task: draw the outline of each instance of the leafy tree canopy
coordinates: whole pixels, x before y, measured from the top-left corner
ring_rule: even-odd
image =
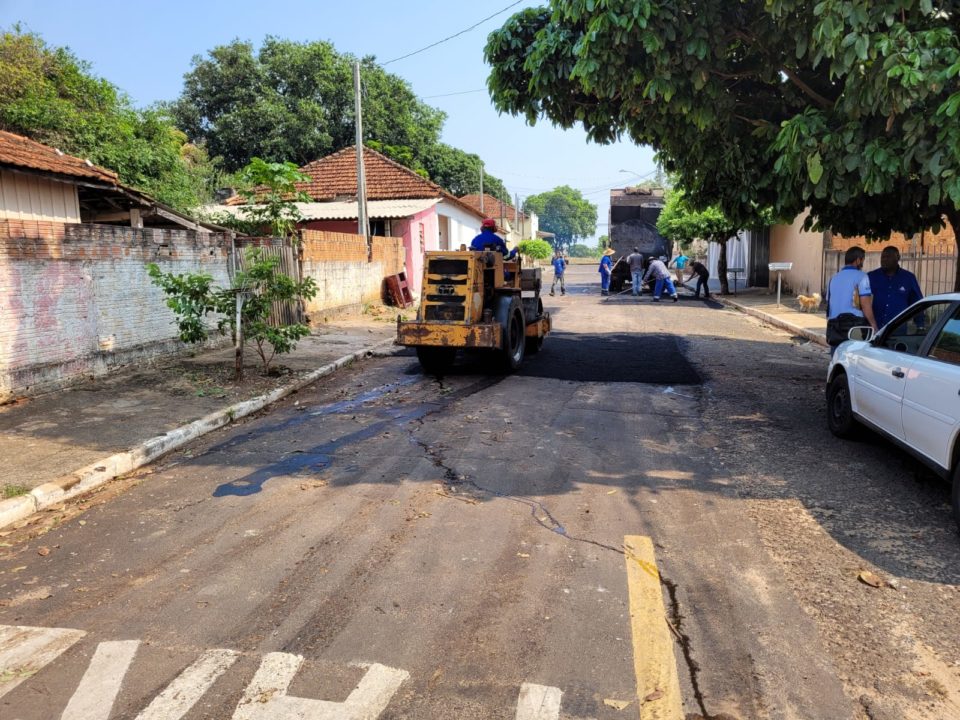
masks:
[[[160,201],[182,210],[190,210],[209,200],[213,169],[204,151],[188,143],[185,135],[175,128],[170,118],[160,109],[136,110],[126,96],[107,80],[94,76],[88,64],[75,57],[68,49],[50,47],[38,36],[15,27],[0,34],[0,129],[20,134],[78,156],[117,172],[121,181],[148,193]]]
[[[568,256],[576,258],[591,258],[599,256],[601,252],[600,248],[596,247],[591,247],[584,244],[574,244],[569,247],[568,252]]]
[[[559,186],[553,190],[529,197],[524,201],[523,212],[535,212],[539,218],[540,229],[554,234],[552,242],[555,247],[561,249],[595,233],[597,221],[597,207],[584,198],[579,191],[568,186]]]
[[[522,10],[489,36],[485,54],[492,68],[488,83],[497,109],[526,117],[531,124],[544,117],[565,128],[581,123],[591,140],[606,144],[623,136],[656,149],[666,170],[675,174],[693,207],[717,206],[736,226],[752,226],[760,208],[772,207],[778,217],[793,217],[810,206],[812,224],[850,235],[882,236],[896,229],[908,233],[942,224],[943,215],[960,228],[960,3],[948,0],[824,0],[816,3],[797,0],[755,0],[664,3],[647,0],[552,0],[549,6]]]
[[[194,58],[180,98],[170,106],[174,117],[193,142],[202,142],[228,171],[236,171],[256,156],[270,162],[292,161],[299,166],[355,144],[353,69],[356,57],[338,52],[331,43],[321,41],[300,43],[268,36],[258,51],[251,43],[235,40]],[[371,56],[360,59],[363,90],[363,120],[365,144],[430,179],[457,196],[479,191],[480,158],[439,141],[446,114],[420,100],[405,80],[382,69]],[[485,174],[484,189],[507,200],[509,196],[500,180]]]

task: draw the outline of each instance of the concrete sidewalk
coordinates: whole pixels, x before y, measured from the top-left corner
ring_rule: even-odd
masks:
[[[142,465],[180,445],[261,408],[378,347],[388,350],[395,336],[395,324],[386,312],[381,319],[365,316],[346,318],[318,327],[311,336],[300,341],[294,353],[274,359],[275,374],[262,376],[256,351],[248,345],[245,356],[245,381],[233,382],[233,348],[203,352],[191,357],[168,358],[149,365],[141,365],[64,390],[0,406],[0,457],[5,458],[0,470],[0,526],[24,517],[31,501],[37,510],[43,506],[41,500],[52,492],[58,500],[85,490]]]
[[[758,289],[740,290],[737,295],[722,296],[714,294],[713,297],[718,301],[787,331],[806,338],[825,347],[829,347],[826,340],[826,316],[822,310],[815,312],[801,312],[795,296],[783,294],[781,298],[781,305],[777,305],[776,293]]]

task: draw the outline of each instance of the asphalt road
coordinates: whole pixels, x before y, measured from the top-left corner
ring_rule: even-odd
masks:
[[[626,536],[648,536],[653,540],[673,647],[685,713],[691,718],[959,718],[960,543],[949,514],[947,487],[874,437],[853,444],[832,439],[823,420],[824,352],[715,304],[599,298],[594,268],[572,268],[569,294],[548,299],[557,330],[516,376],[487,374],[481,358],[465,357],[443,381],[423,376],[410,353],[367,360],[205,440],[61,513],[62,520],[39,537],[16,533],[0,538],[0,658],[22,658],[0,670],[0,716],[5,720],[356,718],[636,718],[642,704],[634,664],[648,639],[644,627],[631,627],[632,592],[623,549]],[[857,580],[860,570],[873,570],[887,585],[876,589]]]

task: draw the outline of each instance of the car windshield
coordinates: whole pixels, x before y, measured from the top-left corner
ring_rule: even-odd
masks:
[[[914,355],[918,353],[926,338],[927,334],[939,321],[942,316],[952,305],[952,301],[921,302],[909,310],[906,314],[892,323],[883,334],[879,344],[889,349]]]

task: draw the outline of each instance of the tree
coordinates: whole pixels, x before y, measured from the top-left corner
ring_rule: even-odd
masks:
[[[206,57],[194,56],[192,69],[186,74],[184,89],[171,111],[193,142],[205,142],[212,156],[221,158],[226,170],[237,170],[256,156],[272,162],[291,160],[300,166],[355,143],[354,120],[353,55],[338,53],[330,42],[295,42],[268,36],[257,52],[251,43],[238,41],[213,48]],[[438,143],[445,113],[420,101],[406,81],[381,69],[370,56],[360,60],[364,93],[363,116],[365,137],[389,146],[410,148],[414,159],[421,161],[421,151]]]
[[[944,217],[960,229],[960,27],[957,2],[824,0],[815,4],[796,0],[712,0],[694,5],[638,0],[632,3],[554,0],[548,6],[523,10],[489,36],[485,54],[492,68],[488,82],[496,108],[535,121],[544,117],[565,128],[581,123],[591,140],[607,144],[625,135],[636,143],[653,145],[668,172],[675,174],[694,208],[718,207],[736,226],[752,226],[762,208],[771,207],[777,217],[791,218],[810,207],[809,227],[880,237],[897,230],[909,233],[943,224]]]
[[[243,342],[253,342],[261,359],[264,374],[270,373],[270,365],[276,354],[285,354],[295,349],[297,341],[309,334],[309,328],[301,323],[275,324],[270,322],[270,314],[275,303],[286,303],[300,298],[311,299],[317,292],[316,282],[309,276],[298,283],[277,270],[279,258],[265,255],[260,248],[252,247],[246,251],[247,269],[236,273],[231,288],[221,288],[214,285],[212,276],[206,273],[181,274],[165,273],[153,262],[146,267],[153,283],[162,289],[167,298],[165,304],[174,312],[181,342],[194,343],[207,340],[211,329],[206,319],[211,315],[217,317],[217,330],[222,333],[228,328],[241,340],[237,345],[236,381],[243,378]],[[238,328],[236,307],[238,292],[241,298],[240,323]]]
[[[68,49],[49,47],[39,36],[14,28],[0,35],[0,129],[24,135],[117,172],[121,182],[144,191],[164,203],[187,212],[210,200],[214,170],[204,150],[188,143],[186,136],[175,127],[170,117],[161,109],[137,110],[120,90],[106,80],[93,75],[88,64],[78,59]]]
[[[578,240],[591,236],[596,231],[597,215],[597,207],[585,199],[579,191],[567,186],[559,186],[553,190],[529,197],[524,201],[523,210],[526,214],[532,212],[538,215],[541,229],[554,234],[552,242],[557,249],[562,249]]]
[[[718,265],[717,269],[721,288],[721,294],[730,294],[727,273],[727,243],[730,238],[737,239],[738,227],[716,206],[711,206],[703,210],[697,210],[690,206],[682,190],[674,190],[668,195],[666,203],[657,220],[657,231],[665,237],[682,245],[688,245],[695,240],[704,240],[719,244]]]
[[[589,246],[584,244],[574,244],[569,247],[568,254],[570,257],[581,258],[588,258],[597,257],[601,251],[598,248]]]
[[[310,197],[307,193],[297,190],[296,184],[308,181],[308,177],[299,172],[297,166],[289,162],[269,163],[255,156],[239,174],[239,179],[242,184],[239,194],[247,201],[245,219],[257,226],[268,226],[273,236],[288,236],[292,234],[302,216],[295,202],[310,202]]]

